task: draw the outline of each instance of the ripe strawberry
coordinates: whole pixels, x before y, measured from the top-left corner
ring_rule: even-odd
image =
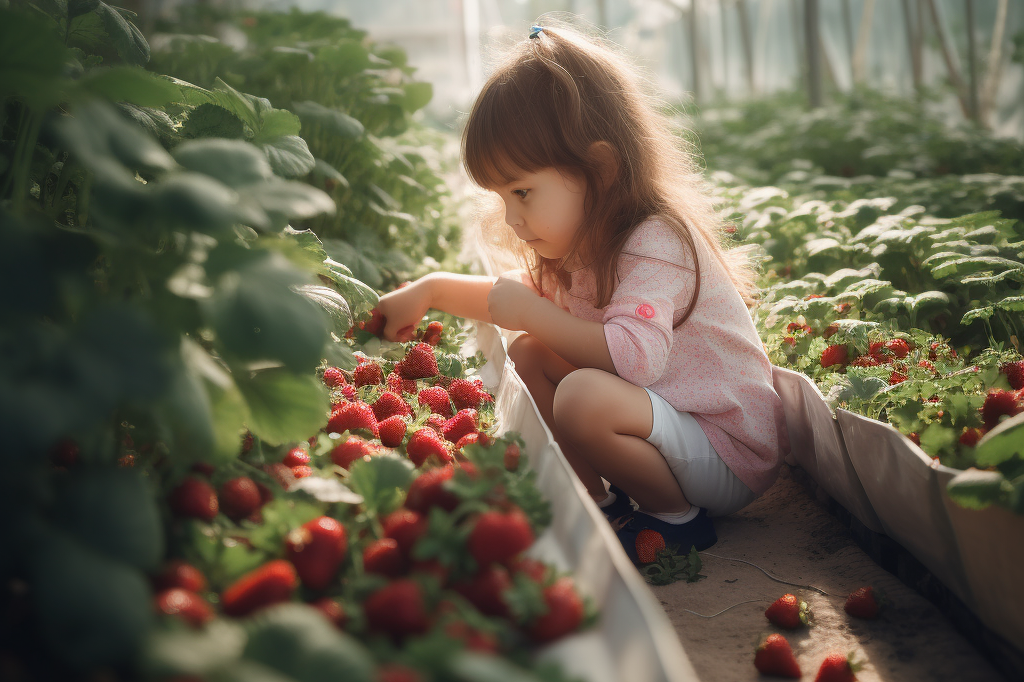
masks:
[[[285,549],[287,558],[291,561],[304,585],[314,590],[324,590],[333,580],[347,550],[347,537],[345,527],[333,518],[322,516],[306,523],[290,532],[285,539]]]
[[[406,453],[410,460],[419,468],[429,457],[435,456],[442,462],[451,461],[451,456],[443,439],[434,429],[424,427],[414,432],[406,445]]]
[[[870,343],[869,348],[869,355],[876,358],[881,362],[888,362],[890,358],[885,357],[888,355],[883,351],[886,342],[878,341]]]
[[[959,438],[959,442],[963,445],[969,447],[974,447],[984,434],[984,431],[978,428],[965,428],[965,429]]]
[[[520,449],[517,443],[510,443],[506,448],[504,454],[504,465],[505,469],[511,472],[517,471],[519,465],[520,455]]]
[[[384,517],[381,522],[385,537],[394,539],[405,557],[410,557],[414,545],[425,533],[427,529],[427,520],[419,513],[410,509],[399,509]]]
[[[456,451],[461,451],[465,446],[479,442],[483,435],[478,432],[472,432],[459,439],[455,446]]]
[[[313,475],[314,471],[311,467],[302,465],[303,466],[290,467],[292,474],[295,479],[299,479],[309,477]]]
[[[928,370],[931,372],[936,373],[937,371],[934,365],[930,361],[924,360],[919,361],[917,366]]]
[[[435,430],[440,436],[443,430],[444,425],[447,419],[441,415],[436,414],[432,414],[428,416],[424,426]]]
[[[219,503],[215,490],[207,481],[190,476],[184,479],[169,495],[169,502],[171,510],[176,516],[188,518],[196,518],[209,521],[216,517],[219,511]]]
[[[885,342],[884,347],[890,351],[896,358],[901,359],[907,357],[912,349],[905,339],[891,339]]]
[[[433,321],[428,324],[426,329],[422,335],[422,341],[432,346],[437,346],[444,328],[442,323],[438,321]]]
[[[226,481],[219,490],[219,499],[221,510],[231,519],[237,521],[249,516],[261,506],[262,502],[259,490],[251,478],[243,476]]]
[[[358,394],[355,387],[350,384],[346,384],[341,387],[341,392],[344,397],[347,401],[353,401],[353,402],[358,400]]]
[[[356,367],[353,373],[354,380],[354,384],[357,388],[366,385],[371,385],[383,383],[383,371],[379,364],[372,362],[367,362]]]
[[[272,604],[290,600],[297,583],[295,568],[287,561],[278,559],[270,561],[244,575],[222,592],[222,608],[225,614],[235,617],[242,617],[258,609]]]
[[[453,413],[451,400],[448,391],[442,387],[437,386],[425,388],[419,391],[417,398],[421,405],[427,405],[431,410],[432,414],[437,414],[442,416],[446,419],[451,417]]]
[[[879,366],[881,363],[879,359],[872,355],[863,355],[855,358],[850,365],[858,367],[868,367]]]
[[[492,634],[475,629],[463,621],[453,621],[445,624],[445,634],[449,637],[462,641],[465,648],[471,651],[494,654],[498,652],[499,647],[497,638]]]
[[[912,432],[906,437],[912,442],[919,447],[921,444],[920,437],[918,433]]]
[[[464,379],[454,379],[451,384],[448,390],[451,400],[458,409],[473,408],[478,408],[487,394],[479,389],[474,383]]]
[[[381,335],[386,324],[386,319],[379,309],[374,308],[370,312],[370,319],[361,321],[357,323],[358,328],[379,337]]]
[[[905,371],[898,369],[894,369],[891,373],[888,381],[889,385],[895,385],[906,381],[908,377]]]
[[[396,364],[395,368],[399,375],[406,379],[416,379],[432,377],[438,374],[439,370],[433,349],[428,343],[418,343],[409,350],[404,358]]]
[[[801,671],[793,655],[789,642],[780,634],[769,634],[757,648],[754,659],[754,665],[761,674],[795,678],[801,677]]]
[[[334,625],[339,628],[343,627],[346,617],[341,603],[334,599],[328,597],[324,597],[310,603],[310,605],[318,610]]]
[[[377,427],[377,420],[370,405],[361,401],[356,401],[343,404],[331,414],[327,427],[328,432],[342,433],[347,430],[351,432],[360,429],[369,431],[375,438],[378,434]]]
[[[406,497],[405,507],[425,515],[431,507],[438,506],[447,511],[451,511],[458,505],[459,499],[456,495],[444,488],[444,483],[453,477],[454,469],[450,464],[445,466],[426,471],[413,480]]]
[[[991,429],[998,425],[1000,418],[1004,415],[1013,416],[1019,413],[1024,407],[1019,402],[1015,392],[998,389],[992,389],[988,393],[981,409],[986,428]]]
[[[576,630],[583,621],[584,611],[583,602],[576,591],[572,578],[567,576],[557,579],[554,583],[543,590],[543,598],[548,607],[548,612],[536,620],[528,630],[528,634],[535,642],[544,643],[553,641]]]
[[[198,628],[213,619],[215,614],[209,604],[199,595],[192,591],[180,588],[173,588],[158,593],[154,599],[154,604],[157,611],[167,615],[178,616],[194,628]]]
[[[398,543],[395,539],[386,537],[371,542],[363,551],[364,572],[377,574],[392,578],[397,578],[405,572],[406,562]]]
[[[270,475],[286,490],[296,481],[292,469],[280,463],[274,463],[269,465],[264,465],[264,470]]]
[[[363,604],[368,624],[372,630],[382,631],[396,637],[423,633],[429,628],[429,622],[421,590],[417,583],[408,579],[401,579],[392,582],[371,595]]]
[[[884,602],[880,594],[876,597],[874,588],[870,586],[866,586],[857,589],[849,595],[844,605],[844,609],[849,615],[860,618],[867,619],[873,619],[877,618],[882,608]]]
[[[460,411],[445,423],[442,432],[446,440],[455,443],[463,436],[477,430],[477,424],[478,414],[476,410],[471,408],[460,410]]]
[[[833,335],[838,332],[839,328],[837,324],[832,323],[825,328],[822,333],[822,338],[827,340]]]
[[[514,508],[510,512],[486,511],[478,516],[467,540],[467,549],[481,567],[494,563],[504,563],[531,546],[534,541],[534,534],[528,520],[521,510]]]
[[[470,579],[458,583],[452,587],[470,602],[484,615],[504,618],[510,615],[509,607],[503,593],[514,585],[507,569],[499,565],[489,565],[483,567]]]
[[[635,540],[635,546],[639,560],[644,564],[651,563],[657,560],[657,553],[661,550],[665,549],[666,545],[664,538],[659,532],[651,529],[643,529],[638,534]]]
[[[284,465],[290,468],[298,466],[308,465],[310,461],[310,457],[308,451],[302,447],[296,447],[289,450],[282,461]]]
[[[417,384],[415,380],[411,379],[405,379],[395,372],[392,371],[387,375],[386,384],[389,390],[397,394],[417,394]]]
[[[334,388],[342,386],[348,383],[343,371],[336,367],[328,367],[324,370],[323,379],[324,384],[329,387]]]
[[[848,360],[848,352],[846,346],[842,344],[829,345],[823,352],[821,358],[820,363],[823,368],[835,365],[841,366],[847,364]]]
[[[404,416],[412,414],[412,409],[397,393],[386,391],[372,404],[372,409],[378,421],[382,421],[390,416],[400,415]]]
[[[416,670],[397,663],[386,663],[377,668],[375,682],[426,682],[426,679]]]
[[[166,564],[160,572],[153,579],[153,585],[156,591],[163,591],[175,588],[179,588],[191,592],[199,593],[205,590],[208,584],[202,572],[191,565],[181,560],[172,560]]]
[[[334,447],[330,454],[330,457],[333,463],[347,470],[354,461],[378,454],[378,450],[373,444],[358,436],[349,436],[344,442]]]
[[[1021,390],[1024,386],[1024,359],[1019,361],[1009,362],[1000,366],[1000,372],[1007,375],[1010,386],[1015,390]]]
[[[379,436],[382,444],[387,447],[395,448],[401,445],[405,437],[407,430],[407,423],[404,417],[400,415],[393,415],[379,422],[378,426]]]
[[[821,665],[815,678],[814,682],[852,682],[857,679],[854,674],[856,666],[852,663],[851,656],[844,656],[842,653],[836,652],[829,653]]]
[[[807,625],[809,612],[806,602],[800,601],[792,594],[785,594],[766,609],[765,615],[770,622],[784,629],[795,629],[803,625]]]
[[[207,462],[197,462],[190,467],[191,472],[200,474],[204,476],[208,479],[212,477],[216,470],[215,467]]]
[[[539,560],[523,556],[520,556],[509,563],[509,571],[514,575],[522,573],[528,576],[535,582],[542,585],[546,583],[548,575],[549,569],[548,565]]]

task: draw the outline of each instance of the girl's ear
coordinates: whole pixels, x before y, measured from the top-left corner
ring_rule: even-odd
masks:
[[[591,144],[588,151],[595,163],[599,167],[603,190],[607,190],[614,182],[618,175],[619,171],[619,157],[613,146],[609,143],[602,140]]]

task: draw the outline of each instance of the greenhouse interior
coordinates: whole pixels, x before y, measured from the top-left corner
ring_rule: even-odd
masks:
[[[1024,3],[1008,0],[380,0],[0,0],[0,278],[0,410],[7,474],[0,481],[0,679],[21,682],[725,682],[783,678],[821,682],[1022,681],[1024,672]]]

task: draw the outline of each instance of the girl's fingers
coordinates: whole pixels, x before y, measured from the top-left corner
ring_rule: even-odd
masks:
[[[399,330],[396,334],[396,339],[402,342],[410,340],[414,334],[415,330],[415,325],[409,325]]]

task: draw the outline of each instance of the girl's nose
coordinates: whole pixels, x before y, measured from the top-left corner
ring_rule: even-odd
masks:
[[[517,232],[522,229],[523,223],[521,215],[513,210],[506,204],[505,215],[505,222]]]

